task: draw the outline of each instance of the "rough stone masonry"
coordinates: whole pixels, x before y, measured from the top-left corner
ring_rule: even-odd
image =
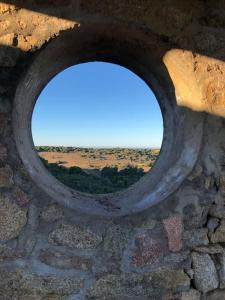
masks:
[[[123,300],[127,299],[142,300],[198,300],[202,299],[217,300],[225,299],[225,97],[225,2],[221,0],[215,1],[192,0],[188,1],[174,0],[125,0],[37,0],[27,1],[8,0],[0,2],[0,300],[90,299]],[[128,31],[135,34],[132,40],[136,53],[141,48],[148,53],[147,44],[152,50],[151,55],[155,58],[155,67],[161,63],[174,89],[174,96],[178,106],[195,112],[204,117],[204,131],[200,154],[194,168],[177,190],[164,201],[142,212],[116,218],[93,217],[69,209],[60,205],[40,189],[30,177],[20,158],[14,139],[12,121],[12,113],[16,88],[23,75],[39,53],[55,40],[69,31],[79,30],[85,23],[93,27],[111,24],[119,32]],[[100,44],[99,51],[103,51]]]

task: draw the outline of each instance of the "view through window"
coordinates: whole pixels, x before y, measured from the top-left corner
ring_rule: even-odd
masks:
[[[46,167],[59,181],[76,190],[87,193],[96,194],[113,193],[128,187],[136,182],[151,169],[159,154],[163,136],[163,124],[162,115],[157,101],[153,93],[144,81],[128,69],[115,64],[99,62],[91,62],[73,66],[63,71],[53,78],[43,90],[37,99],[32,118],[32,132],[34,144],[41,159]]]

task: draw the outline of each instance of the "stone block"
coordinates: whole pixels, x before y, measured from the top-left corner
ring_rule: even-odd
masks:
[[[222,219],[220,224],[215,231],[211,236],[211,238],[210,238],[212,243],[224,243],[225,241],[225,219]]]
[[[223,247],[221,245],[217,244],[211,244],[207,246],[201,246],[197,247],[194,249],[196,252],[205,253],[212,254],[216,254],[223,253],[224,251]]]
[[[175,215],[163,220],[164,227],[167,235],[168,241],[169,250],[172,252],[177,252],[181,250],[182,246],[182,241],[183,225],[181,217],[179,215]]]
[[[27,221],[26,210],[21,208],[17,205],[4,198],[0,198],[0,241],[6,241],[17,237],[25,224],[26,224]]]
[[[26,205],[30,202],[31,198],[30,196],[21,189],[18,187],[16,187],[13,192],[13,197],[14,197],[16,202],[20,205]]]
[[[5,162],[7,157],[7,149],[4,145],[0,144],[0,160],[1,162]]]
[[[41,218],[44,222],[48,222],[49,223],[54,222],[63,218],[64,214],[64,212],[62,208],[58,205],[54,204],[47,207],[44,207],[41,213]]]
[[[225,218],[225,206],[223,205],[218,205],[214,204],[210,207],[209,214],[211,216],[217,218]]]
[[[9,270],[2,268],[0,270],[0,299],[8,300],[17,299],[35,300],[54,299],[62,300],[70,295],[78,292],[83,286],[83,280],[67,276],[62,278],[53,275],[43,276],[35,274],[29,271],[26,271],[20,268]]]
[[[119,225],[116,225],[112,224],[107,230],[104,237],[104,241],[103,248],[107,256],[111,258],[112,257],[115,259],[120,260],[122,257],[123,253],[127,246],[130,238],[131,238],[132,228],[128,225],[123,224]]]
[[[8,4],[4,2],[1,2],[0,5],[0,14],[7,14],[13,12],[15,9],[16,11],[16,6],[12,4]]]
[[[154,290],[171,290],[175,292],[178,292],[189,289],[190,283],[190,278],[186,275],[182,269],[175,269],[163,267],[158,269],[157,269],[145,276],[146,282],[148,285],[152,286]]]
[[[217,218],[212,217],[210,218],[209,219],[207,223],[207,227],[209,231],[209,235],[212,235],[210,234],[214,233],[215,229],[218,227],[219,223],[219,219]]]
[[[136,246],[132,260],[133,264],[137,267],[143,267],[149,265],[153,265],[159,262],[160,260],[168,251],[166,238],[162,229],[158,228],[156,229],[150,230],[146,230],[139,234],[135,237],[135,246]]]
[[[215,289],[219,286],[219,281],[216,269],[213,261],[209,255],[207,254],[201,254],[194,252],[192,254],[192,258],[194,274],[194,282],[196,289],[204,293],[206,293]]]
[[[196,229],[185,231],[184,231],[183,235],[183,239],[185,246],[191,248],[202,245],[208,245],[209,242],[207,234],[208,234],[208,229],[206,228],[202,228],[200,229]]]
[[[225,290],[216,290],[210,293],[209,294],[207,297],[207,300],[225,300]]]
[[[3,262],[10,259],[10,260],[15,259],[20,257],[20,253],[16,250],[11,248],[6,245],[2,244],[0,244],[0,263],[1,261]]]
[[[220,288],[225,288],[225,252],[222,253],[217,255],[219,264],[220,265],[219,272],[220,284]]]
[[[181,296],[181,300],[200,300],[201,295],[200,292],[194,289],[189,290],[191,291],[183,292]]]
[[[186,274],[181,270],[176,270],[164,268],[160,268],[155,270],[150,273],[144,274],[132,274],[128,273],[124,274],[107,274],[98,279],[91,288],[88,289],[87,294],[85,299],[112,299],[132,299],[136,300],[155,299],[162,299],[162,296],[172,290],[175,293],[180,291],[189,289],[190,280]]]
[[[75,225],[65,224],[64,223],[61,225],[56,229],[51,232],[49,236],[49,242],[52,244],[57,245],[61,245],[66,246],[70,248],[81,249],[92,249],[98,246],[98,244],[102,241],[102,237],[93,233],[88,230],[81,229],[81,228]]]
[[[43,251],[40,257],[40,260],[44,263],[55,268],[64,269],[77,269],[83,271],[89,271],[92,269],[93,263],[91,259],[89,258],[79,256],[75,256],[67,255],[63,253],[54,251],[46,250],[44,251]]]
[[[8,166],[0,168],[0,188],[6,188],[10,187],[13,183],[13,173],[12,169]]]

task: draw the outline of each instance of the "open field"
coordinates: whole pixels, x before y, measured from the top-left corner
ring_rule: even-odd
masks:
[[[95,194],[110,193],[125,189],[136,182],[151,169],[159,154],[159,149],[133,149],[121,148],[104,149],[84,148],[62,147],[41,146],[36,148],[43,162],[49,171],[59,180],[68,186],[79,191]]]
[[[45,148],[49,151],[41,151],[45,149],[44,147],[37,147],[40,156],[45,159],[50,163],[55,163],[69,168],[70,167],[77,166],[83,169],[97,169],[101,170],[105,167],[113,167],[117,166],[118,170],[123,169],[129,165],[134,167],[141,168],[146,172],[151,168],[157,158],[159,151],[158,149],[122,149],[118,148],[106,149],[82,148],[71,148],[53,147]]]

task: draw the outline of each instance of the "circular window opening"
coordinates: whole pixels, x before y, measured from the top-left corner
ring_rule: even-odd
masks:
[[[105,217],[117,217],[134,214],[149,208],[165,200],[178,189],[191,171],[197,161],[201,144],[204,119],[201,115],[177,105],[173,86],[161,59],[161,52],[154,53],[155,44],[149,43],[149,36],[146,36],[146,42],[141,32],[141,40],[137,39],[137,32],[116,30],[114,25],[108,23],[103,26],[90,23],[83,26],[77,30],[72,30],[61,35],[52,41],[33,58],[18,84],[13,103],[13,133],[18,152],[25,169],[34,183],[44,192],[45,196],[75,211],[89,215]],[[160,154],[151,171],[129,187],[114,193],[94,194],[81,192],[62,183],[53,176],[48,171],[37,154],[32,137],[31,127],[32,115],[38,97],[45,86],[50,82],[53,77],[70,66],[83,67],[78,63],[86,63],[92,61],[103,61],[109,63],[114,63],[126,67],[142,78],[154,92],[162,110],[164,127],[163,140]],[[146,121],[153,118],[149,104],[141,106],[141,105],[142,97],[136,97],[135,118],[142,106],[146,113]],[[70,87],[73,91],[73,102],[79,101],[75,92],[81,88],[78,82],[80,77],[74,77]],[[122,106],[125,102],[121,92],[113,107],[118,107],[119,112],[125,112]],[[102,72],[85,72],[86,80],[93,80]],[[128,132],[135,143],[134,127],[134,117],[129,114],[133,126]],[[78,107],[74,106],[72,118],[68,118],[71,122],[79,117]],[[112,73],[108,72],[100,85],[100,91],[106,86],[105,79]],[[55,111],[56,100],[52,99],[51,114]],[[94,135],[94,126],[89,127],[89,137]],[[120,123],[117,114],[114,118],[114,126]],[[110,76],[111,91],[115,92],[116,88],[112,84]],[[63,110],[57,123],[62,124]],[[36,140],[34,123],[33,132],[35,143],[40,143]],[[108,98],[104,98],[99,109],[105,104]],[[82,128],[86,121],[79,123],[78,129]],[[66,90],[63,86],[59,92],[66,94]],[[46,132],[50,125],[50,118],[48,124],[44,129]],[[133,84],[129,84],[129,90],[133,90]],[[65,103],[66,98],[62,97],[61,103]],[[101,129],[106,131],[107,127],[103,125]],[[127,106],[132,107],[132,99]],[[152,139],[149,131],[149,144]],[[80,146],[75,139],[76,147]],[[82,136],[86,141],[88,136]],[[89,87],[86,83],[84,90]],[[90,109],[86,104],[85,110]],[[127,128],[128,122],[123,125]],[[54,132],[58,136],[60,132]],[[139,139],[140,130],[137,135]],[[132,93],[132,97],[137,93]],[[125,109],[126,114],[129,109]],[[145,120],[142,116],[141,121]]]
[[[35,148],[41,160],[50,173],[62,183],[70,188],[80,192],[92,194],[101,194],[114,193],[126,189],[138,181],[151,170],[159,155],[163,137],[163,121],[159,104],[149,86],[139,77],[128,69],[115,64],[100,62],[90,62],[76,65],[66,69],[58,74],[47,84],[38,97],[32,116],[32,132]]]

